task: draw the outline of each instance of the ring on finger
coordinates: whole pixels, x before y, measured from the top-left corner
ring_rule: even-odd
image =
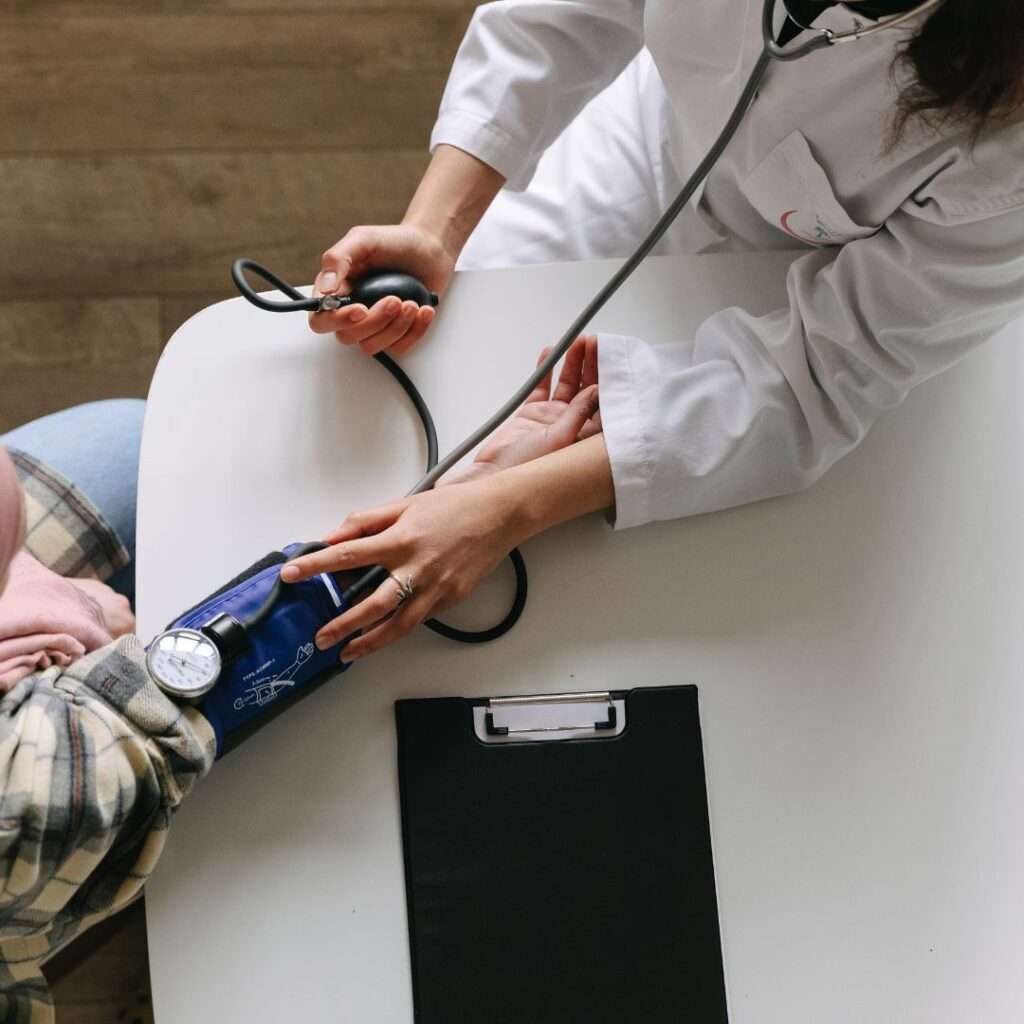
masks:
[[[398,587],[398,601],[395,607],[399,608],[407,602],[415,593],[415,588],[414,579],[411,575],[407,575],[403,581],[393,574],[389,573],[389,578],[395,582]]]

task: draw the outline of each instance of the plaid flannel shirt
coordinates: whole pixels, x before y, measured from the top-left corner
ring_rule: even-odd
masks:
[[[25,495],[27,535],[24,548],[41,563],[60,575],[68,577],[107,579],[130,561],[129,553],[93,503],[75,485],[37,459],[17,449],[8,448]]]
[[[55,1014],[40,964],[87,928],[127,905],[139,895],[161,852],[172,813],[197,780],[209,770],[215,753],[213,730],[199,712],[176,705],[150,680],[139,640],[128,635],[64,668],[55,667],[27,677],[0,698],[0,1020],[6,1024],[52,1024]],[[21,452],[13,454],[25,489],[28,514],[28,550],[43,563],[66,575],[106,577],[126,562],[129,555],[89,501],[68,482]]]

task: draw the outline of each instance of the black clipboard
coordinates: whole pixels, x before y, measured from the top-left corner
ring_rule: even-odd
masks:
[[[396,701],[400,790],[416,1024],[623,1024],[726,1024],[727,1011],[696,686],[474,700],[461,698]]]

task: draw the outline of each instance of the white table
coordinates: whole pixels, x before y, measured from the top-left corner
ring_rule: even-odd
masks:
[[[1024,1018],[1024,629],[1023,329],[1015,327],[957,369],[922,387],[853,454],[805,494],[705,517],[613,534],[598,515],[527,545],[532,597],[522,623],[498,644],[467,649],[422,631],[322,689],[219,764],[180,812],[147,898],[152,978],[158,1024],[254,1024],[297,1020],[406,1024],[412,1019],[392,705],[400,697],[460,694],[475,696],[695,682],[699,684],[730,1011],[733,1024],[1016,1024]],[[304,318],[264,314],[238,299],[205,309],[176,333],[155,374],[145,431],[140,494],[140,626],[144,637],[250,561],[287,541],[315,538],[347,513],[402,493],[418,476],[424,448],[410,406],[380,366],[307,331]],[[404,362],[434,409],[444,449],[503,399],[609,271],[606,263],[463,275],[454,285],[430,340]],[[785,255],[650,260],[596,326],[668,341],[728,302],[763,311],[780,303]],[[483,624],[508,598],[503,572],[461,619]]]

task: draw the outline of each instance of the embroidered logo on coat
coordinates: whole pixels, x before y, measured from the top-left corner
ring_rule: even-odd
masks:
[[[813,238],[803,235],[790,226],[790,218],[799,212],[795,209],[784,212],[781,216],[779,222],[782,229],[791,236],[809,245],[821,247],[829,244],[832,240],[832,234],[824,224],[819,216],[815,215],[814,234]]]

